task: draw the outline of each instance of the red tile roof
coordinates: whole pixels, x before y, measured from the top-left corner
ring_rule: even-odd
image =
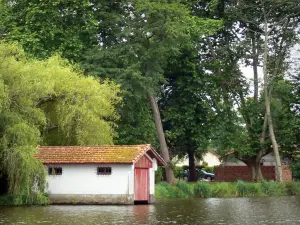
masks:
[[[150,155],[151,157],[156,158],[159,165],[165,165],[166,163],[158,153],[148,144],[142,145],[129,145],[117,146],[119,145],[111,146],[38,146],[38,152],[35,157],[40,160],[45,164],[133,164],[141,157],[146,153]]]

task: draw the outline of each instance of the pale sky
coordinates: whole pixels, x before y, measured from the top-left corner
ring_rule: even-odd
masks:
[[[291,54],[287,61],[291,62],[290,65],[288,72],[294,72],[292,71],[296,68],[300,68],[300,44],[296,44],[291,50]],[[241,64],[241,70],[244,75],[250,83],[250,89],[253,93],[253,70],[251,66],[245,67],[245,66]],[[262,67],[258,67],[259,86],[261,87],[261,86],[263,82],[263,72]]]

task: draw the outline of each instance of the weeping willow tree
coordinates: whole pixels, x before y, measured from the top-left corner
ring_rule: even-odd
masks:
[[[120,86],[108,81],[100,81],[95,78],[83,76],[81,72],[56,55],[44,61],[39,61],[27,58],[22,49],[17,44],[0,43],[0,175],[8,179],[8,193],[20,197],[16,198],[17,204],[32,203],[34,199],[41,203],[45,201],[43,194],[45,187],[45,172],[41,163],[34,158],[37,146],[41,144],[64,145],[89,145],[112,144],[114,133],[113,128],[118,116],[115,110],[115,105],[121,100],[118,96]]]

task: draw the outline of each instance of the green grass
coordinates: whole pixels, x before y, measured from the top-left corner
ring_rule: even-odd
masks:
[[[193,185],[194,195],[196,197],[204,197],[204,198],[212,196],[211,195],[211,187],[209,183],[205,182],[200,182],[200,181],[198,182]]]
[[[254,197],[277,196],[291,196],[293,195],[300,196],[300,182],[293,182],[279,183],[272,181],[263,181],[259,183],[254,183],[241,181],[233,182],[212,182],[210,183],[206,182],[188,183],[183,181],[179,181],[174,185],[170,185],[165,182],[160,183],[156,185],[155,195],[157,199],[164,199],[187,198],[200,198],[215,197],[219,198],[238,197]]]

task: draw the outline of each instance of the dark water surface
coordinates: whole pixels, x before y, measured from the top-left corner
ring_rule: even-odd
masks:
[[[267,224],[289,224],[300,224],[300,197],[277,197],[275,198],[242,198],[220,199],[216,198],[204,199],[182,200],[173,200],[159,201],[154,205],[116,206],[57,206],[35,207],[0,207],[0,223],[5,225],[22,224],[34,225],[38,224],[69,225],[123,224],[127,225],[142,224],[176,224],[180,225],[189,224],[206,224],[210,225],[221,224],[252,224],[258,224],[262,225]]]

